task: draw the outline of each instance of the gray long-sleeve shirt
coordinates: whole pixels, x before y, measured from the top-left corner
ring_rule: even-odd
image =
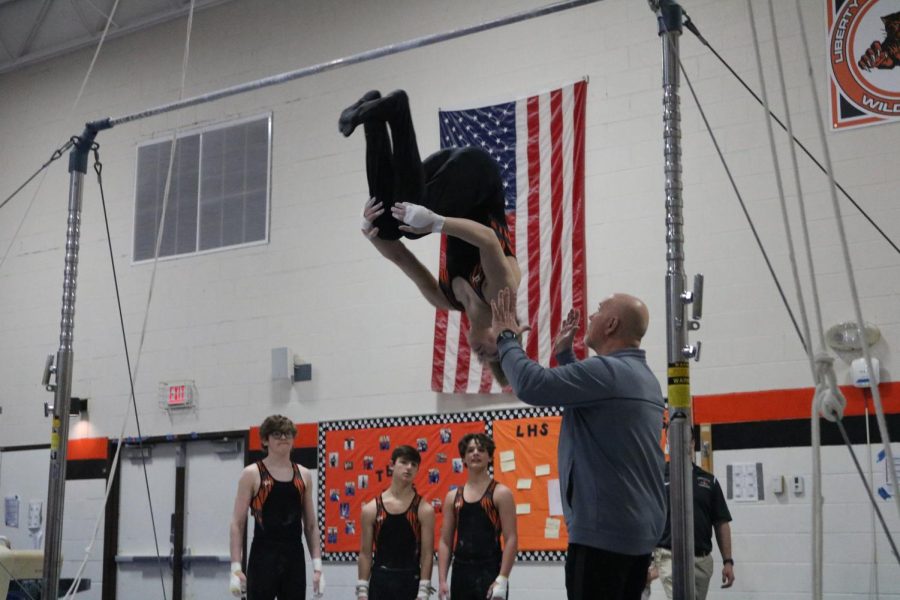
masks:
[[[664,460],[660,442],[663,419],[664,403],[658,381],[649,369],[643,349],[626,349],[580,361],[569,351],[558,356],[559,368],[545,368],[528,358],[519,343],[513,340],[502,340],[499,347],[502,367],[519,399],[533,406],[559,406],[564,408],[558,450],[561,497],[570,542],[628,555],[648,554],[654,549],[663,531],[666,515],[666,504],[663,474]]]

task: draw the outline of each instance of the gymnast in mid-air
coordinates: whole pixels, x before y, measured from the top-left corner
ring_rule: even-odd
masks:
[[[521,275],[513,250],[505,214],[505,196],[498,164],[489,154],[475,147],[441,149],[421,161],[406,93],[399,90],[382,97],[378,91],[371,91],[341,113],[339,123],[340,132],[348,138],[359,124],[363,126],[366,140],[366,165],[370,197],[363,209],[362,231],[383,256],[398,266],[416,285],[427,300],[438,309],[463,311],[469,322],[468,344],[478,360],[488,365],[498,381],[505,386],[506,382],[498,363],[497,333],[492,330],[491,302],[503,288],[518,289]],[[441,268],[437,280],[399,239],[416,239],[431,233],[447,234],[446,268]]]

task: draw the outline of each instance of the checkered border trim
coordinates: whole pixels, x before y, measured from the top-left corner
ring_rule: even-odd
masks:
[[[493,436],[493,421],[561,415],[563,410],[558,407],[526,407],[484,411],[385,417],[318,422],[317,483],[317,491],[318,519],[321,547],[325,548],[325,479],[326,457],[325,441],[327,432],[377,428],[483,421],[487,435]],[[517,553],[517,560],[525,562],[556,562],[565,560],[566,553],[561,551],[523,551]],[[322,552],[322,559],[326,562],[345,563],[358,561],[358,552]]]

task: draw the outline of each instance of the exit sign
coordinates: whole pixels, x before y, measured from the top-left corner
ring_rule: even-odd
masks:
[[[179,381],[177,382],[162,382],[160,385],[161,404],[167,409],[176,409],[193,407],[195,392],[194,381]]]

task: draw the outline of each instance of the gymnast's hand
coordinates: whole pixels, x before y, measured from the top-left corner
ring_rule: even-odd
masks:
[[[392,217],[406,224],[399,226],[400,231],[419,234],[432,232],[436,233],[442,230],[444,223],[444,217],[435,213],[429,209],[423,206],[406,202],[395,203],[391,208]]]
[[[361,217],[361,228],[362,232],[367,238],[371,240],[377,237],[379,229],[373,225],[375,220],[384,213],[384,209],[382,203],[373,197],[365,203]]]
[[[571,349],[575,335],[578,331],[580,326],[580,311],[575,308],[571,308],[559,331],[553,343],[553,354],[554,356]]]

